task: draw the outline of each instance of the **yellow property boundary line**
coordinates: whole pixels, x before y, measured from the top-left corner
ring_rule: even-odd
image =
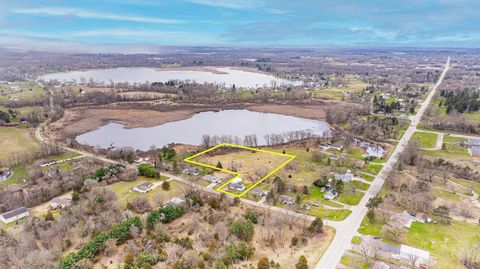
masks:
[[[194,155],[184,159],[185,162],[205,167],[219,171],[226,172],[235,176],[229,180],[225,183],[215,189],[218,191],[235,196],[240,198],[276,172],[297,157],[294,155],[281,153],[273,151],[266,150],[249,147],[234,144],[226,143],[221,144],[217,145],[210,148]],[[220,147],[231,147],[254,151],[267,153],[276,155],[281,156],[285,156],[289,157],[289,159],[273,170],[264,177],[245,190],[241,194],[236,194],[228,191],[222,190],[227,185],[236,178],[240,177],[240,173],[210,165],[194,161],[194,159],[204,154],[219,148]]]

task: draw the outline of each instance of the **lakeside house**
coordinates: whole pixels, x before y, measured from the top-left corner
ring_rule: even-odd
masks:
[[[344,174],[334,173],[334,176],[336,180],[338,180],[342,181],[346,183],[348,183],[352,182],[354,176],[351,170],[346,170],[348,171]]]
[[[280,201],[285,204],[292,204],[296,203],[296,198],[290,196],[284,195],[280,195],[279,198]]]
[[[244,191],[246,188],[243,183],[243,180],[239,177],[235,179],[228,185],[228,189],[240,192]]]
[[[424,268],[428,268],[428,267],[430,260],[430,253],[427,251],[413,247],[406,245],[401,244],[400,249],[400,257],[401,257],[409,261],[415,261],[415,266],[417,267]]]
[[[25,207],[20,207],[2,214],[0,216],[0,221],[1,221],[5,224],[6,224],[25,218],[29,216],[29,209]]]
[[[223,181],[219,178],[215,176],[211,175],[206,175],[202,177],[204,178],[203,179],[211,183],[213,183],[218,184],[222,182]]]
[[[148,182],[145,181],[137,185],[132,188],[133,190],[142,193],[146,193],[151,190],[151,188],[152,184]]]
[[[50,208],[55,209],[59,209],[71,206],[72,200],[68,198],[55,198],[50,201]]]
[[[183,168],[183,172],[182,170],[183,174],[185,174],[194,176],[198,176],[200,175],[200,171],[197,169],[185,168],[184,170]]]

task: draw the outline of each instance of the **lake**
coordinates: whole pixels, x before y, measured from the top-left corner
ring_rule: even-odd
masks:
[[[282,79],[268,74],[246,71],[227,67],[223,68],[219,68],[209,67],[204,70],[172,69],[161,70],[163,69],[137,67],[130,67],[126,68],[121,68],[99,69],[83,71],[75,71],[59,73],[52,73],[38,77],[45,81],[54,80],[70,82],[80,82],[82,77],[88,82],[90,78],[98,82],[110,83],[110,81],[117,82],[142,83],[147,82],[167,82],[171,80],[177,80],[195,82],[200,84],[207,83],[213,83],[230,87],[234,85],[238,87],[257,88],[265,85],[270,86],[273,81],[278,85],[301,85],[302,81],[295,81]],[[216,72],[208,71],[212,70]]]
[[[313,134],[317,135],[321,135],[325,132],[330,133],[330,127],[325,122],[271,113],[255,112],[243,109],[241,110],[224,110],[217,112],[201,112],[188,119],[167,123],[152,127],[126,129],[122,124],[116,123],[109,123],[93,131],[77,136],[76,140],[80,143],[103,148],[107,148],[112,145],[118,148],[128,146],[141,150],[148,150],[152,144],[158,148],[171,143],[177,143],[195,145],[200,145],[202,141],[202,136],[206,134],[213,136],[220,136],[229,135],[236,136],[243,139],[247,135],[256,134],[258,145],[266,145],[265,135],[276,134],[285,134],[289,132],[300,131],[308,131]]]

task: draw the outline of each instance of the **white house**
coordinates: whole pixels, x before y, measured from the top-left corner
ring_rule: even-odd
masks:
[[[354,176],[351,170],[346,170],[348,171],[344,174],[341,174],[335,173],[334,176],[336,180],[338,180],[342,181],[346,183],[348,183],[352,182]]]
[[[244,191],[246,188],[243,183],[243,180],[239,177],[235,179],[228,185],[228,189],[230,190],[234,190],[240,192]]]
[[[143,182],[133,187],[133,190],[141,193],[148,193],[146,192],[150,191],[152,184],[149,184],[151,183],[144,181],[146,182]]]
[[[383,158],[385,154],[385,150],[380,146],[370,146],[370,145],[366,147],[366,150],[367,156],[372,157],[379,158]]]
[[[430,253],[427,251],[409,246],[405,245],[401,245],[400,250],[400,256],[410,261],[415,261],[415,266],[421,267],[425,267],[429,265],[430,257]]]
[[[50,207],[53,209],[58,209],[67,207],[71,205],[72,201],[71,199],[65,198],[53,198],[50,203]]]
[[[1,216],[0,214],[0,221],[1,221],[5,224],[12,223],[10,222],[16,221],[29,216],[29,209],[25,207],[21,207],[2,214]]]

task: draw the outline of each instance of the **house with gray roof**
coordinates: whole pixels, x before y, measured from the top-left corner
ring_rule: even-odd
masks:
[[[29,209],[25,207],[20,207],[2,214],[0,216],[0,221],[1,221],[5,224],[11,223],[11,222],[19,220],[29,216]]]
[[[203,179],[211,183],[213,183],[218,184],[222,182],[221,179],[215,176],[211,175],[207,175],[203,176]]]
[[[261,197],[263,196],[267,196],[268,192],[269,192],[268,190],[264,190],[257,188],[253,188],[250,192],[252,195]]]
[[[148,193],[146,192],[150,191],[152,184],[148,182],[145,181],[133,187],[133,190],[142,193]]]
[[[50,201],[50,207],[53,209],[58,209],[67,207],[71,205],[72,201],[71,199],[67,198],[55,198]]]
[[[284,195],[280,195],[279,198],[280,201],[285,204],[292,204],[296,203],[296,198],[290,196]]]

